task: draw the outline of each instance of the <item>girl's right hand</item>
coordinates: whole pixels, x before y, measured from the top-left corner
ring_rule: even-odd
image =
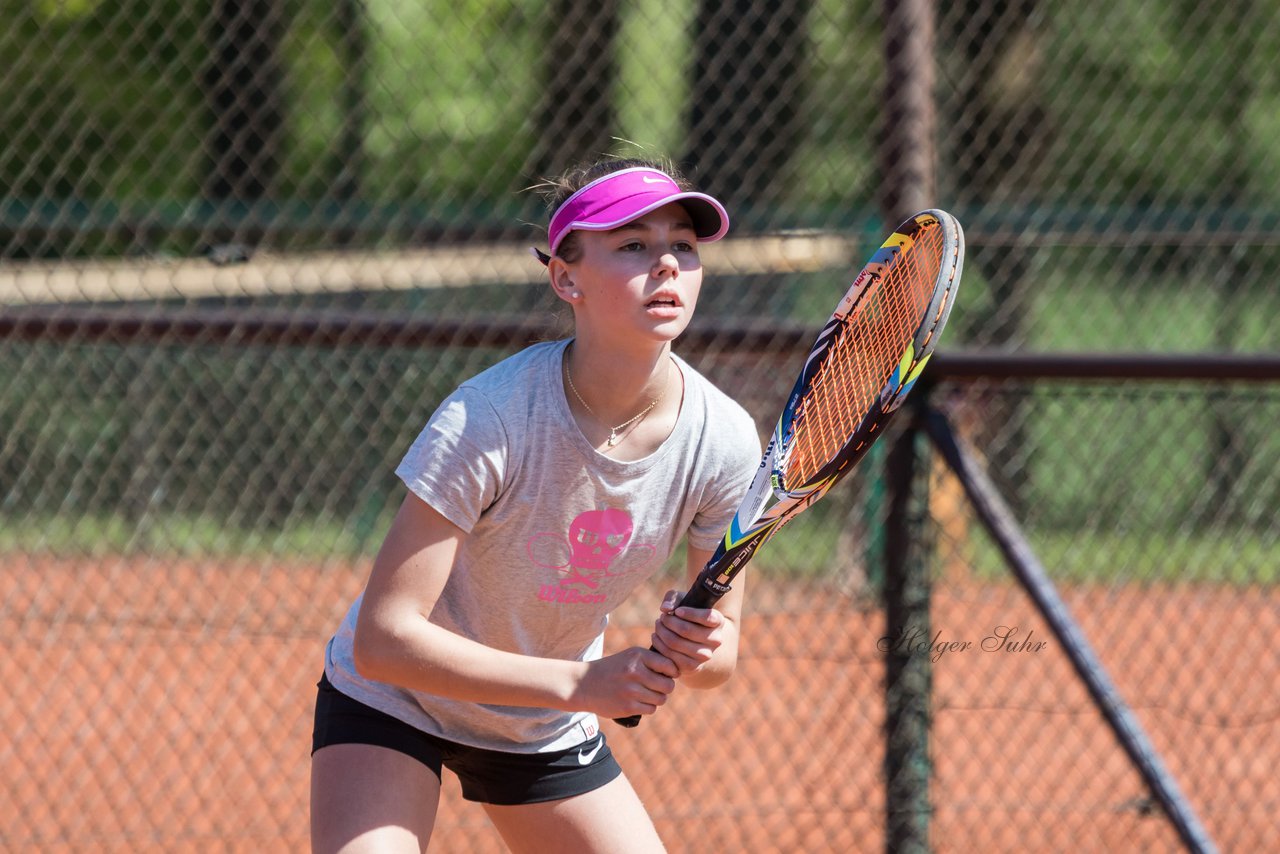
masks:
[[[588,663],[574,695],[575,704],[580,710],[591,712],[603,718],[618,718],[652,714],[665,703],[675,687],[679,671],[673,663],[655,651],[639,647],[633,647]]]

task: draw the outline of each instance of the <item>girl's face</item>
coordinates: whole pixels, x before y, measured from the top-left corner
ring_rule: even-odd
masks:
[[[674,201],[613,231],[580,231],[576,236],[582,248],[581,257],[573,264],[564,264],[562,280],[569,283],[563,288],[559,282],[556,290],[574,306],[576,325],[581,336],[595,335],[620,343],[625,340],[671,341],[686,329],[695,308],[702,281],[702,270],[693,223],[683,205]]]

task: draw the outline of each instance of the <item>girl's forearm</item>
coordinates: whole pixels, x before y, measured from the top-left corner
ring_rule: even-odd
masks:
[[[364,677],[444,697],[481,703],[548,708],[572,712],[571,701],[586,667],[585,663],[526,656],[494,649],[433,624],[419,615],[389,620],[362,614],[354,644],[355,667]]]

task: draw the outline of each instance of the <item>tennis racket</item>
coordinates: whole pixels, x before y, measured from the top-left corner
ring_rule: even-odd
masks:
[[[732,579],[781,528],[824,496],[861,459],[921,375],[952,309],[962,270],[965,240],[957,219],[942,210],[927,210],[908,219],[885,241],[859,273],[823,327],[809,353],[746,494],[717,549],[679,604],[696,608],[709,608],[731,589]],[[637,726],[640,715],[614,720],[625,727]]]

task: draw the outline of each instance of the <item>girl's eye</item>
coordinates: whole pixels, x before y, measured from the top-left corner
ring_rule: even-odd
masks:
[[[637,241],[632,241],[624,244],[620,247],[622,251],[630,252],[643,251],[643,244]]]
[[[686,242],[678,242],[675,246],[676,251],[683,252],[691,252],[695,250],[694,244]]]

